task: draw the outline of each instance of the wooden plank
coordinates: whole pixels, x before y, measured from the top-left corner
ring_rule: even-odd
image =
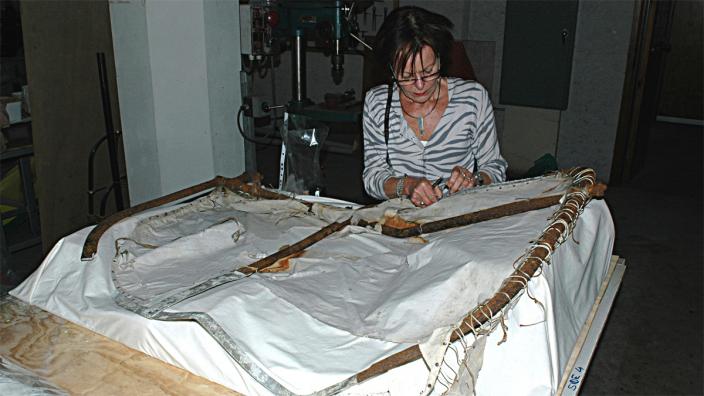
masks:
[[[601,334],[622,281],[625,270],[625,259],[613,255],[611,261],[610,266],[606,277],[602,283],[600,290],[574,347],[563,374],[556,395],[577,395],[583,383],[592,357]]]
[[[37,308],[11,297],[0,300],[0,354],[2,358],[20,366],[53,385],[73,395],[95,394],[116,395],[122,394],[157,395],[240,395],[232,390],[159,360]]]

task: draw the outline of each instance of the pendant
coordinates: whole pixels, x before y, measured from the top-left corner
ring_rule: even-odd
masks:
[[[419,134],[422,136],[423,136],[425,132],[424,127],[424,121],[423,117],[420,116],[416,118],[419,130]]]

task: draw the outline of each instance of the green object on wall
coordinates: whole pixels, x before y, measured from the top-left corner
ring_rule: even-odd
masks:
[[[549,172],[559,170],[556,158],[552,154],[546,153],[538,159],[534,161],[534,165],[530,168],[524,176],[524,178],[537,177]]]
[[[501,78],[500,102],[504,104],[565,110],[568,104],[578,7],[578,0],[542,1],[520,0],[507,0]]]

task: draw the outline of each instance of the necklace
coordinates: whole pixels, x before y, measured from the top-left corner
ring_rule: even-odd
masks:
[[[428,116],[433,113],[436,108],[439,101],[441,90],[441,84],[438,83],[437,88],[437,96],[434,104],[430,111],[424,115],[418,115],[416,116],[409,113],[405,110],[401,103],[401,108],[404,113],[410,117],[414,118],[418,124],[419,132],[420,136],[424,136],[425,132],[424,125],[424,118]]]

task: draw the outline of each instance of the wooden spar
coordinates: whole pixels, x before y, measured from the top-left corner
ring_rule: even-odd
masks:
[[[523,265],[512,273],[504,282],[498,291],[487,301],[474,308],[462,321],[460,331],[465,335],[478,329],[485,323],[490,320],[494,314],[499,312],[526,287],[528,279],[532,278],[545,261],[548,255],[548,250],[534,248]],[[566,231],[566,224],[572,224],[586,204],[593,197],[602,197],[605,190],[605,185],[595,183],[595,173],[591,170],[586,170],[587,176],[571,188],[572,192],[581,191],[587,194],[572,194],[561,206],[556,212],[552,225],[542,233],[536,244],[548,244],[553,250],[558,244],[559,239]],[[356,381],[359,383],[382,374],[392,369],[414,361],[422,357],[419,345],[415,345],[379,361],[356,375]],[[584,167],[567,172],[571,177],[585,170]],[[453,333],[450,341],[455,341],[460,337],[457,333]]]
[[[238,268],[237,271],[246,274],[250,274],[256,272],[272,265],[279,260],[294,254],[301,252],[308,247],[330,235],[340,230],[350,224],[350,219],[339,223],[337,222],[333,222],[320,230],[298,242],[262,259],[255,262],[249,265]]]
[[[118,222],[126,218],[146,210],[153,208],[196,194],[200,192],[217,186],[217,176],[216,178],[156,199],[151,200],[115,213],[103,220],[95,227],[91,231],[87,237],[82,250],[81,261],[91,260],[97,252],[98,243],[103,234],[111,227]]]
[[[550,196],[523,200],[465,214],[435,221],[422,224],[414,224],[413,226],[401,228],[382,224],[382,234],[399,238],[406,238],[472,224],[545,208],[559,204],[564,194]],[[591,197],[602,198],[606,187],[602,184],[592,184],[587,187]],[[582,189],[576,186],[573,188]]]
[[[417,224],[412,227],[406,228],[398,228],[386,225],[382,225],[382,234],[399,238],[405,238],[472,224],[545,208],[559,204],[563,194],[550,196],[530,199],[510,203],[462,215],[423,224]],[[595,197],[600,197],[600,195],[592,195]]]
[[[382,225],[382,234],[399,238],[406,238],[472,224],[534,210],[546,208],[558,204],[563,194],[552,196],[537,198],[514,202],[478,211],[422,224],[418,224],[409,228],[398,228],[386,225]]]
[[[240,191],[256,197],[268,199],[290,199],[290,197],[263,189],[259,185],[261,178],[259,174],[250,174],[246,173],[234,178],[226,178],[221,176],[217,176],[213,179],[199,184],[143,203],[116,213],[103,220],[90,232],[84,244],[81,256],[81,260],[91,260],[97,252],[98,243],[103,234],[111,227],[120,221],[143,211],[171,203],[209,189],[219,187],[224,187],[234,191]]]
[[[114,214],[99,224],[89,235],[84,246],[82,259],[89,259],[97,252],[97,243],[104,232],[117,222],[131,215],[181,199],[213,187],[225,187],[231,190],[244,192],[253,196],[268,199],[290,199],[290,197],[259,188],[259,179],[249,184],[249,176],[244,174],[236,178],[229,179],[221,177],[136,206]],[[463,335],[476,331],[511,302],[526,286],[527,282],[541,267],[547,258],[549,252],[544,249],[534,249],[520,268],[513,272],[504,282],[498,291],[490,299],[476,307],[465,317],[459,328]],[[386,235],[403,238],[471,224],[552,206],[559,204],[564,195],[556,195],[511,203],[480,211],[407,228],[396,228],[382,225],[382,232]],[[602,197],[605,189],[604,184],[596,184],[594,170],[583,168],[575,168],[562,172],[571,177],[578,177],[568,192],[569,199],[563,201],[554,218],[556,220],[540,237],[537,243],[548,245],[553,249],[557,246],[562,235],[567,232],[566,227],[575,221],[579,213],[592,197]],[[350,219],[343,222],[330,224],[306,238],[256,262],[240,268],[236,271],[246,274],[254,273],[272,265],[281,259],[300,252],[350,224]],[[382,374],[392,369],[421,358],[419,345],[415,345],[377,362],[355,376],[356,382],[359,383]],[[453,333],[451,340],[458,340],[459,334]],[[362,226],[375,224],[360,222]]]

